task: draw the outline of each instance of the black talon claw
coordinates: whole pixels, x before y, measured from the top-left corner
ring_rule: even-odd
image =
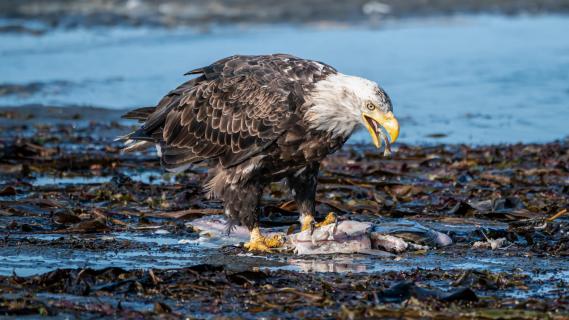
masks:
[[[316,222],[314,221],[313,220],[310,224],[310,235],[312,236],[316,228]]]

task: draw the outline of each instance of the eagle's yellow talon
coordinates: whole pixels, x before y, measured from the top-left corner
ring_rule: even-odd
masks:
[[[273,235],[269,237],[265,237],[264,240],[265,244],[270,248],[276,248],[280,247],[284,244],[284,240],[282,236],[278,235]]]
[[[277,248],[283,246],[284,240],[282,236],[278,235],[274,235],[267,237],[263,236],[260,231],[258,226],[251,231],[250,241],[243,246],[249,251],[255,251],[260,252],[271,253],[272,252],[271,248]]]
[[[315,223],[313,216],[309,215],[307,215],[302,218],[301,227],[301,232],[315,228],[323,227],[323,226],[331,224],[336,223],[337,219],[336,215],[332,212],[330,212],[323,221],[319,223]]]
[[[322,227],[327,225],[336,223],[337,219],[336,215],[332,212],[329,212],[325,219],[321,222],[316,224],[316,226],[317,228]]]
[[[312,215],[304,215],[306,216],[302,217],[301,226],[301,232],[303,231],[310,230],[313,226],[315,222],[315,221]]]

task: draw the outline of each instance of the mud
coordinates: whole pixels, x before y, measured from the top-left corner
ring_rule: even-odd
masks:
[[[569,222],[569,139],[549,143],[468,147],[464,145],[417,146],[394,144],[392,158],[384,158],[366,145],[349,145],[323,162],[318,193],[318,220],[332,210],[342,219],[369,221],[379,224],[405,218],[449,235],[454,241],[453,246],[384,256],[354,255],[295,256],[291,251],[258,256],[246,252],[240,243],[228,244],[200,241],[191,221],[197,218],[222,213],[221,203],[207,198],[200,186],[206,175],[205,165],[197,165],[187,172],[173,176],[162,172],[153,151],[131,155],[121,154],[113,138],[129,130],[134,123],[118,121],[119,112],[92,108],[27,108],[0,109],[0,315],[27,316],[152,318],[156,317],[235,318],[329,318],[354,319],[363,317],[406,318],[483,318],[560,319],[568,317],[569,237],[566,232]],[[295,206],[283,185],[273,184],[265,191],[262,226],[299,229]],[[421,241],[414,232],[407,233],[408,240]]]

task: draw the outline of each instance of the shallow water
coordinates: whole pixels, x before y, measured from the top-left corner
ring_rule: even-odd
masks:
[[[33,186],[56,186],[77,185],[100,184],[110,182],[114,176],[74,176],[62,177],[50,175],[41,175],[29,180]],[[171,182],[172,176],[164,174],[162,171],[156,170],[149,170],[140,172],[127,170],[121,173],[126,175],[134,181],[150,184],[154,184],[158,185]]]
[[[569,27],[569,18],[556,16],[521,17],[474,16],[438,19],[410,20],[388,23],[378,30],[361,27],[347,28],[327,28],[282,26],[217,28],[201,32],[191,29],[79,29],[68,31],[55,30],[41,37],[17,34],[0,34],[0,83],[28,84],[32,82],[43,82],[40,91],[1,96],[0,105],[18,105],[32,103],[59,105],[92,105],[113,108],[129,108],[154,104],[165,93],[184,80],[182,74],[190,69],[205,65],[219,58],[236,53],[249,54],[284,52],[327,62],[344,73],[362,76],[379,82],[390,94],[402,123],[401,141],[409,143],[444,142],[484,144],[506,142],[543,142],[566,137],[569,133],[566,123],[569,113],[569,39],[565,34]],[[367,140],[367,133],[358,132],[351,141]]]
[[[174,235],[143,234],[124,232],[110,234],[102,239],[109,242],[110,247],[117,241],[128,241],[135,247],[104,251],[67,248],[52,248],[48,250],[26,246],[26,239],[35,239],[45,241],[56,241],[62,237],[69,239],[82,239],[78,236],[41,234],[29,235],[22,239],[23,246],[16,250],[5,248],[0,250],[0,275],[10,275],[14,273],[20,276],[31,276],[51,271],[60,268],[91,268],[100,269],[112,266],[127,269],[150,268],[163,269],[180,268],[203,263],[225,264],[237,268],[243,266],[271,270],[286,270],[299,272],[380,273],[393,271],[400,272],[408,272],[416,269],[445,271],[456,270],[473,270],[497,272],[513,272],[527,275],[536,281],[542,281],[546,283],[537,290],[514,290],[505,294],[513,296],[524,297],[538,294],[542,296],[554,294],[558,288],[554,285],[548,286],[547,281],[559,280],[566,281],[569,274],[569,269],[565,262],[554,257],[541,257],[505,256],[502,252],[474,251],[464,254],[460,248],[449,248],[443,251],[437,250],[417,254],[412,252],[390,257],[380,257],[364,255],[334,255],[333,260],[328,256],[259,256],[248,253],[235,256],[224,256],[206,243],[190,243],[180,242],[186,238]],[[89,235],[83,240],[89,240]]]

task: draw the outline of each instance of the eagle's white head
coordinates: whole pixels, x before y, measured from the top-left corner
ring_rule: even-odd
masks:
[[[374,82],[363,78],[336,73],[316,83],[315,87],[311,94],[308,102],[310,106],[305,115],[305,119],[311,128],[328,132],[335,136],[349,137],[359,124],[367,128],[376,147],[380,148],[385,137],[383,130],[387,132],[392,143],[396,140],[399,134],[399,124],[393,113],[391,101],[385,91]]]

